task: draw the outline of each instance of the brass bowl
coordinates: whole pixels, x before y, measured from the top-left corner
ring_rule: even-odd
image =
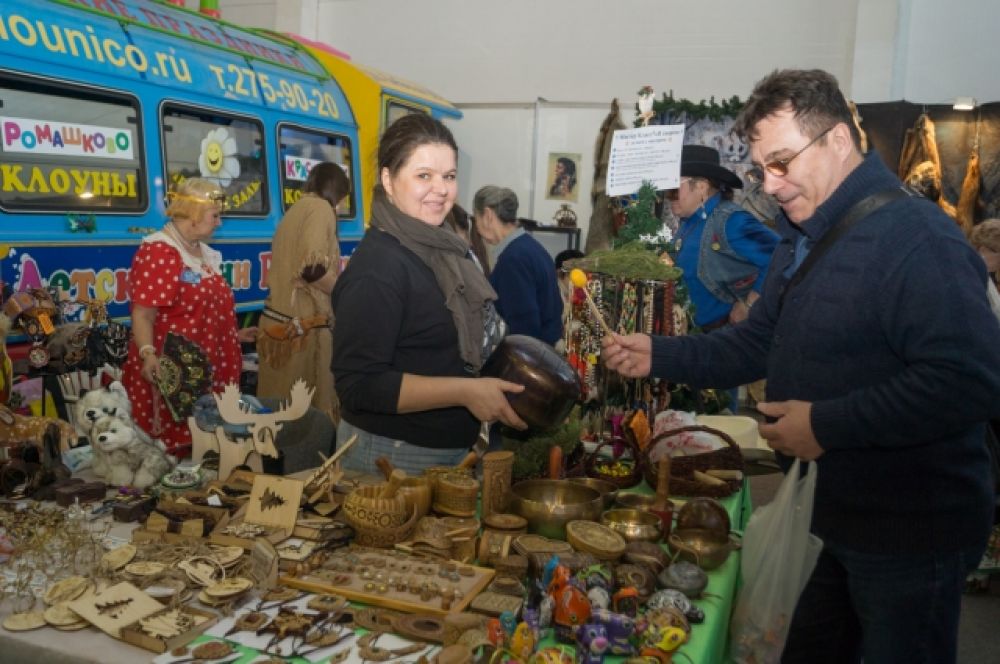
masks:
[[[627,542],[642,541],[656,542],[662,537],[662,526],[660,518],[652,513],[636,509],[613,509],[604,512],[601,516],[601,522],[615,530],[624,537]]]
[[[676,528],[667,540],[672,551],[678,553],[682,559],[695,564],[705,570],[712,570],[724,563],[732,550],[740,549],[740,541],[728,534],[721,537],[714,531],[710,530],[693,528],[684,529]]]
[[[712,531],[720,540],[728,537],[731,527],[730,517],[725,508],[716,499],[704,497],[696,497],[689,500],[677,511],[676,530],[701,529]]]
[[[553,539],[566,540],[565,525],[573,520],[588,520],[595,521],[599,518],[602,508],[602,497],[598,491],[587,486],[563,480],[538,479],[519,482],[512,487],[510,511],[525,518],[528,523],[528,532]]]
[[[522,385],[526,388],[520,393],[505,393],[512,408],[531,428],[546,429],[561,424],[582,394],[579,376],[564,358],[559,355],[552,347],[537,339],[524,335],[507,335],[484,364],[480,375],[494,377]]]
[[[643,495],[645,494],[619,492],[615,499],[615,504],[618,508],[629,509],[633,509],[643,511],[649,510],[654,504],[656,500],[655,494]]]
[[[598,478],[584,477],[569,478],[570,482],[590,487],[596,490],[601,494],[603,501],[603,509],[609,509],[613,505],[616,499],[618,488],[612,483]]]

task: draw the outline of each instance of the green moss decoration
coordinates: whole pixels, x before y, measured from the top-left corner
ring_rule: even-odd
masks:
[[[547,475],[550,449],[557,444],[562,450],[564,460],[572,457],[577,448],[581,445],[580,440],[582,426],[578,409],[571,414],[563,425],[548,430],[524,432],[502,426],[500,430],[503,450],[515,451],[515,460],[513,468],[514,481]]]

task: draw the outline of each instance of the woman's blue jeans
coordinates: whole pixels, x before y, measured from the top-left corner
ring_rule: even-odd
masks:
[[[958,551],[912,555],[867,554],[829,545],[824,548],[816,567],[797,605],[782,660],[783,664],[856,663],[872,664],[907,663],[948,664],[956,661],[958,625],[962,593],[967,575],[977,567],[984,550],[984,546]]]
[[[428,448],[370,433],[356,427],[342,419],[337,430],[337,442],[340,446],[353,435],[357,433],[358,439],[340,460],[343,469],[378,475],[382,474],[375,465],[375,460],[382,456],[386,457],[395,468],[403,470],[409,475],[419,475],[424,469],[434,466],[454,466],[463,460],[470,448]]]

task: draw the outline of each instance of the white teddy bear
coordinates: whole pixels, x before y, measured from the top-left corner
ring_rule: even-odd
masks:
[[[176,458],[167,454],[165,446],[159,441],[151,441],[133,424],[117,417],[105,416],[94,423],[92,444],[94,451],[93,470],[109,484],[123,486],[133,486],[140,489],[145,489],[157,482],[177,464]]]

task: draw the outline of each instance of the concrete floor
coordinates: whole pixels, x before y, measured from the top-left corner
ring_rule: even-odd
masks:
[[[993,575],[988,593],[980,594],[967,594],[963,598],[959,630],[958,664],[997,664],[1000,660],[1000,575]],[[776,474],[752,476],[750,482],[752,504],[756,507],[770,502],[780,483],[782,475]]]

